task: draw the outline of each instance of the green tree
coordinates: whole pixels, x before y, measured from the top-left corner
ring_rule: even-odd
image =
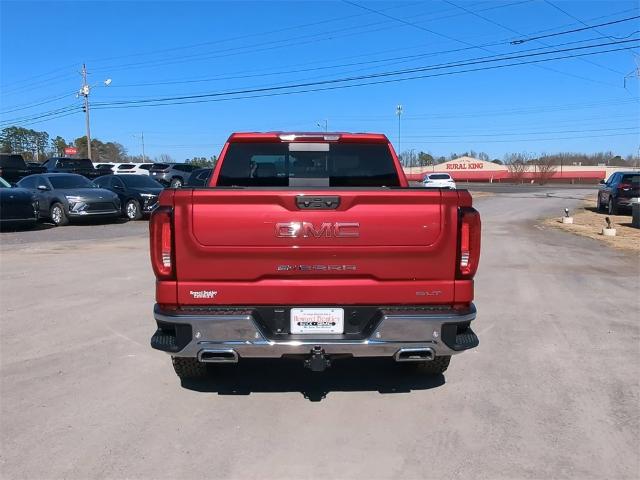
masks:
[[[57,136],[51,140],[51,148],[53,155],[59,156],[63,156],[64,155],[64,151],[68,146],[68,145],[65,139],[59,136]]]
[[[191,159],[185,159],[185,163],[195,166],[199,168],[214,168],[217,162],[217,157],[214,155],[208,159],[205,157],[195,157]]]
[[[44,158],[46,154],[46,150],[49,143],[49,133],[42,131],[36,131],[31,129],[27,129],[23,127],[12,126],[3,129],[0,133],[0,149],[5,153],[15,153],[22,154],[28,160]]]
[[[417,161],[419,166],[429,166],[433,165],[435,161],[433,156],[431,154],[420,151],[418,155]]]
[[[98,139],[92,139],[91,144],[92,160],[97,161],[122,162],[127,161],[127,152],[123,145],[116,142],[103,142]],[[81,158],[86,158],[88,153],[86,136],[82,136],[74,140],[74,144],[78,151],[77,156]]]

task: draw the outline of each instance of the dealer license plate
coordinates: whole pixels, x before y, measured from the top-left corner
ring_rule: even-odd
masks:
[[[344,331],[344,310],[341,308],[291,308],[291,325],[290,332],[293,334],[316,334],[320,333],[337,334],[342,334]]]

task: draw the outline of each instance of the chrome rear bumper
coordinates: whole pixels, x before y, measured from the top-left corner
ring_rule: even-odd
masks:
[[[236,310],[225,311],[223,307],[215,310],[163,310],[157,304],[154,309],[154,316],[159,328],[151,339],[151,346],[177,357],[201,358],[203,352],[230,352],[223,361],[228,363],[230,358],[277,358],[285,356],[308,355],[313,350],[321,350],[327,355],[347,355],[357,357],[380,357],[401,358],[397,354],[402,350],[431,350],[437,356],[455,354],[478,345],[478,340],[468,324],[476,318],[476,310],[473,304],[465,310],[440,309],[381,307],[382,316],[373,333],[369,338],[353,340],[337,336],[310,337],[298,335],[284,335],[281,339],[268,338],[254,319],[249,307],[246,311]]]

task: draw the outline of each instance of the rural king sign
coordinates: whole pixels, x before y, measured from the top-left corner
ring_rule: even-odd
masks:
[[[447,170],[475,170],[484,168],[484,162],[466,162],[464,163],[449,163],[445,166]]]
[[[77,148],[73,147],[68,147],[64,148],[64,154],[67,155],[73,155],[77,154]]]

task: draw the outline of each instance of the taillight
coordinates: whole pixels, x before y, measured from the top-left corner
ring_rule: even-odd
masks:
[[[460,279],[472,279],[478,268],[480,253],[481,225],[479,212],[472,208],[460,208],[460,225],[459,229],[460,235],[459,241],[458,264],[458,273],[457,277]]]
[[[172,279],[174,275],[174,254],[172,224],[172,209],[169,207],[157,207],[150,216],[150,245],[151,261],[154,272],[158,279],[167,280]]]

